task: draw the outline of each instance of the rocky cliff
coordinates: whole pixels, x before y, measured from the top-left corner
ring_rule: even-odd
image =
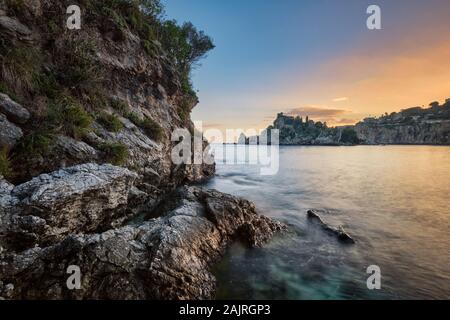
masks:
[[[387,114],[378,118],[368,118],[356,125],[355,130],[362,141],[367,144],[419,144],[446,145],[450,145],[450,100],[448,99],[445,103],[441,105],[437,102],[431,103],[429,108],[416,107],[403,110],[397,113]]]
[[[142,34],[156,32],[160,23],[130,22],[134,19],[143,19],[127,1],[83,1],[83,23],[80,30],[70,30],[65,27],[67,15],[65,11],[71,1],[43,1],[33,0],[25,2],[8,0],[0,9],[1,48],[0,119],[2,124],[0,143],[8,148],[7,156],[10,160],[10,171],[2,173],[15,182],[23,182],[39,174],[56,170],[62,167],[89,162],[111,162],[133,169],[145,180],[158,180],[169,188],[179,183],[181,179],[197,180],[207,178],[214,170],[213,166],[197,168],[187,166],[176,167],[170,162],[171,132],[176,128],[183,127],[193,131],[193,126],[188,115],[197,102],[197,98],[174,60],[165,50],[161,43],[165,38]]]
[[[417,144],[450,145],[450,99],[441,105],[437,102],[431,103],[429,108],[415,107],[384,115],[378,118],[367,118],[353,126],[329,127],[325,123],[312,121],[307,117],[305,119],[279,113],[273,124],[259,137],[247,138],[242,135],[239,140],[239,144],[248,144],[252,142],[260,141],[262,136],[275,129],[279,131],[279,145],[345,145],[368,144]],[[270,133],[267,139],[262,139],[270,141]]]
[[[82,14],[81,30],[66,29],[66,9],[73,1],[39,0],[20,1],[4,0],[0,5],[0,297],[11,299],[104,299],[161,299],[214,298],[215,280],[209,270],[232,241],[238,238],[251,245],[259,246],[283,226],[258,215],[250,202],[219,193],[185,185],[210,178],[214,173],[214,165],[176,165],[171,161],[173,129],[183,128],[192,133],[194,129],[189,114],[198,101],[189,79],[190,67],[213,46],[209,38],[189,24],[179,25],[161,18],[161,6],[158,0],[134,1],[120,0],[78,1]],[[67,268],[72,264],[80,267],[82,278],[81,290],[71,290],[66,286]]]

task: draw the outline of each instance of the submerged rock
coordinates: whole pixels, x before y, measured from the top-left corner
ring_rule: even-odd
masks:
[[[336,235],[339,241],[346,243],[352,244],[356,243],[354,239],[348,234],[342,226],[337,227],[337,228],[330,226],[326,223],[325,223],[321,217],[316,211],[312,210],[308,210],[307,215],[308,219],[315,221],[322,226],[323,229],[332,234]]]
[[[253,246],[260,246],[278,231],[283,230],[284,226],[256,213],[254,205],[248,201],[215,191],[202,189],[197,187],[182,187],[169,196],[168,201],[161,204],[155,211],[160,217],[151,219],[138,225],[130,225],[97,234],[88,234],[70,235],[59,243],[48,247],[36,247],[19,253],[9,252],[4,254],[0,268],[0,282],[11,284],[7,298],[16,299],[209,299],[215,297],[215,279],[209,270],[216,261],[220,258],[231,241],[238,238]],[[66,272],[69,265],[80,266],[82,283],[80,290],[68,290],[65,282],[69,276]]]

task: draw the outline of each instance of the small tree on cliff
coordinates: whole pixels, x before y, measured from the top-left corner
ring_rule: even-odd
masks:
[[[183,87],[191,87],[189,78],[192,67],[198,65],[199,61],[206,56],[206,53],[215,47],[211,38],[202,31],[198,31],[192,23],[187,22],[180,26],[173,19],[162,23],[160,35],[160,40],[163,47],[177,68],[182,81]]]
[[[439,106],[439,102],[435,101],[433,102],[432,102],[428,105],[432,108],[438,108]]]
[[[134,0],[134,1],[142,10],[146,15],[154,17],[159,17],[164,11],[163,5],[161,4],[160,0]]]

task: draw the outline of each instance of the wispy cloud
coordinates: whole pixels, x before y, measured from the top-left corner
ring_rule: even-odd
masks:
[[[347,97],[339,97],[334,99],[333,98],[333,102],[342,102],[347,101],[350,99]]]
[[[288,111],[288,114],[295,115],[303,116],[318,117],[331,117],[340,116],[346,114],[351,113],[351,111],[343,109],[336,109],[317,106],[304,106],[306,107],[293,108]]]
[[[350,110],[334,108],[327,108],[329,107],[311,105],[311,106],[300,107],[296,108],[292,108],[287,111],[288,115],[305,117],[307,116],[311,119],[318,121],[326,122],[331,125],[335,125],[354,124],[358,119],[358,115],[355,114]]]

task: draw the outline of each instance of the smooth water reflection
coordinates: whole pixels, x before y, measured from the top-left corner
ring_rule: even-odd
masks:
[[[216,269],[219,285],[218,298],[285,299],[368,299],[387,298],[402,299],[433,298],[450,299],[450,147],[418,146],[359,146],[355,147],[280,147],[280,171],[274,176],[261,176],[258,166],[223,164],[218,166],[217,175],[207,186],[254,201],[261,213],[287,223],[291,231],[286,235],[278,237],[262,249],[247,250],[237,244],[231,248],[226,258]],[[311,208],[322,210],[323,219],[334,225],[344,225],[346,229],[357,241],[356,245],[350,246],[342,244],[306,219],[306,211]],[[382,272],[382,291],[369,291],[366,286],[366,268],[370,265],[379,265]],[[226,149],[235,148],[240,154],[249,149],[255,153],[257,146],[240,146],[226,145]]]

